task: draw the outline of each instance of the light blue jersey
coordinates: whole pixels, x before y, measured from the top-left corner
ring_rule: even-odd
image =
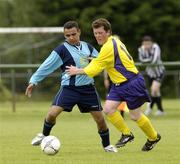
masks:
[[[36,85],[46,77],[60,67],[61,71],[61,85],[68,85],[81,86],[90,84],[94,84],[94,80],[86,75],[80,75],[70,76],[65,72],[66,66],[70,66],[71,65],[75,66],[79,68],[83,68],[87,66],[89,63],[89,57],[97,57],[98,53],[96,49],[86,42],[80,41],[80,45],[78,46],[72,45],[67,42],[65,42],[54,49],[49,56],[40,66],[30,79],[29,83],[35,84]]]

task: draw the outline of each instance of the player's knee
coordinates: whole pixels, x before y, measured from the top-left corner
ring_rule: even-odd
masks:
[[[104,108],[103,112],[107,115],[111,115],[112,114],[117,110],[115,109]]]
[[[131,119],[134,121],[140,120],[138,119],[141,117],[141,113],[139,112],[130,112],[129,114]]]
[[[51,122],[56,120],[57,114],[57,113],[53,111],[49,111],[47,116],[47,120],[49,120]]]
[[[158,86],[154,85],[155,86],[152,86],[151,90],[151,94],[154,98],[155,97],[159,96],[160,92],[160,88]]]
[[[151,93],[152,96],[155,97],[159,96],[160,94],[159,90],[153,90]]]

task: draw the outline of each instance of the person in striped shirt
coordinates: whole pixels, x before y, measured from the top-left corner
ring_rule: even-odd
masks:
[[[43,138],[49,135],[54,125],[55,125],[57,116],[63,112],[71,112],[74,106],[77,105],[81,113],[90,113],[97,124],[98,132],[101,138],[103,147],[106,152],[117,152],[117,149],[112,145],[110,145],[109,130],[106,124],[105,120],[103,116],[102,109],[99,96],[94,85],[94,79],[85,75],[79,75],[70,77],[65,70],[66,66],[73,65],[79,67],[84,67],[88,65],[92,57],[96,58],[98,54],[97,50],[93,46],[86,42],[80,40],[80,36],[81,32],[78,23],[75,21],[69,21],[64,24],[64,33],[65,41],[55,48],[48,57],[31,77],[25,94],[31,98],[33,88],[36,85],[46,77],[57,69],[61,72],[61,86],[54,99],[45,119],[43,128],[42,133],[40,133],[33,139],[31,143],[33,146],[40,145]],[[72,133],[72,134],[76,132],[76,127]]]
[[[151,36],[144,36],[142,40],[142,44],[141,47],[138,48],[138,53],[140,62],[144,63],[142,64],[146,63],[151,64],[146,67],[146,72],[150,82],[151,88],[150,86],[151,94],[151,103],[148,103],[147,108],[145,112],[146,115],[149,115],[152,111],[153,105],[156,104],[157,104],[157,109],[158,109],[155,115],[159,116],[164,115],[164,110],[162,104],[162,100],[160,88],[164,77],[165,72],[165,68],[162,64],[161,55],[161,51],[159,45],[152,40]]]
[[[109,21],[103,18],[99,18],[92,23],[93,32],[98,44],[102,45],[101,49],[97,58],[92,60],[90,64],[83,68],[79,68],[72,66],[67,66],[66,72],[72,77],[78,74],[85,74],[89,76],[89,77],[93,77],[97,75],[105,69],[112,82],[111,88],[105,102],[104,111],[108,119],[122,134],[116,145],[117,148],[124,146],[129,142],[133,141],[134,136],[122,117],[117,110],[117,108],[121,101],[125,101],[129,109],[129,113],[132,120],[134,120],[141,129],[147,136],[148,138],[146,142],[142,147],[142,151],[148,151],[152,149],[159,142],[161,138],[160,134],[156,131],[148,118],[141,111],[141,106],[146,102],[150,102],[150,97],[147,90],[145,86],[145,81],[142,75],[140,74],[135,65],[133,59],[127,50],[124,44],[116,37],[112,36],[111,23],[110,25]]]

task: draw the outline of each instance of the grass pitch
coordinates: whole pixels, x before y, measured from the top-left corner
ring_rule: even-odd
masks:
[[[60,139],[62,146],[59,153],[54,156],[50,156],[46,155],[41,151],[39,146],[35,147],[30,145],[31,139],[39,132],[41,132],[43,121],[51,102],[36,102],[30,101],[17,103],[17,112],[12,114],[10,102],[0,102],[0,164],[180,164],[180,101],[178,98],[177,100],[164,100],[164,104],[166,112],[165,116],[161,117],[149,116],[153,124],[163,137],[159,144],[152,151],[148,152],[142,152],[141,149],[146,140],[145,136],[136,125],[137,124],[130,120],[128,114],[124,115],[128,124],[135,136],[134,142],[128,144],[124,147],[119,149],[119,153],[105,153],[102,148],[95,123],[89,114],[81,114],[76,108],[70,113],[63,113],[58,117],[56,126],[53,129],[51,134],[56,136]],[[110,130],[111,144],[115,144],[121,135],[109,122],[108,124]]]

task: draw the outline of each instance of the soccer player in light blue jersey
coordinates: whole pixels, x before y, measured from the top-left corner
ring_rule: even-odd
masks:
[[[102,113],[102,109],[100,101],[99,96],[94,85],[94,80],[86,75],[78,75],[70,76],[65,72],[66,66],[72,65],[77,67],[82,68],[86,67],[89,63],[91,58],[97,57],[98,53],[96,49],[90,45],[90,44],[80,40],[80,29],[77,22],[73,21],[69,21],[64,24],[64,33],[65,41],[53,50],[50,55],[41,65],[37,70],[31,77],[25,94],[31,98],[33,88],[41,81],[47,76],[55,70],[59,68],[61,69],[61,86],[59,90],[54,98],[52,105],[44,121],[43,131],[34,138],[31,143],[33,145],[39,145],[44,137],[49,135],[53,126],[55,125],[57,116],[63,111],[70,112],[76,104],[79,108],[80,112],[85,113],[90,112],[92,116],[97,124],[99,134],[101,138],[103,147],[106,152],[117,152],[117,149],[112,145],[110,145],[109,132],[108,128],[105,121]]]

